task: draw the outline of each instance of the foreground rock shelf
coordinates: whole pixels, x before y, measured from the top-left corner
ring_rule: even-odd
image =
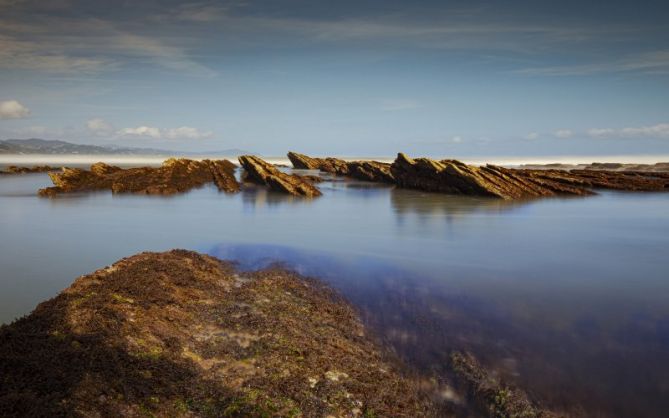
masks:
[[[308,417],[341,416],[414,417],[431,415],[431,404],[419,395],[417,385],[402,376],[368,337],[352,308],[324,286],[279,268],[241,274],[229,263],[188,251],[176,250],[164,253],[142,253],[78,279],[55,298],[40,304],[32,314],[0,329],[0,409],[4,417],[19,416],[301,416]]]
[[[160,168],[146,167],[125,169],[100,162],[92,165],[89,171],[75,168],[64,168],[59,172],[50,172],[49,175],[55,186],[38,190],[39,195],[49,197],[64,193],[104,190],[110,190],[114,193],[126,193],[167,195],[181,193],[211,182],[215,183],[219,190],[232,193],[239,191],[240,187],[234,176],[235,165],[227,160],[204,160],[200,161],[185,159],[167,159]]]

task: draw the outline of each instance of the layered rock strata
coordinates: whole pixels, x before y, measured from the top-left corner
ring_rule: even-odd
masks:
[[[425,158],[412,159],[400,153],[391,168],[397,184],[402,187],[452,194],[487,196],[505,199],[518,199],[536,197],[562,195],[592,195],[596,189],[603,189],[637,191],[669,191],[669,173],[647,172],[629,172],[594,170],[541,170],[511,169],[493,165],[488,165],[480,167],[467,165],[457,160],[444,160],[438,161]]]
[[[159,168],[147,167],[124,169],[102,163],[93,164],[89,170],[74,168],[65,168],[61,171],[48,173],[55,186],[39,190],[41,196],[53,196],[63,193],[103,190],[110,190],[114,193],[127,193],[169,195],[185,192],[193,188],[199,187],[212,182],[223,192],[236,192],[240,190],[240,186],[234,175],[235,165],[227,160],[204,160],[200,161],[185,159],[168,159]]]
[[[247,155],[238,157],[239,161],[245,172],[245,178],[249,181],[268,186],[272,190],[297,196],[312,197],[316,197],[322,194],[319,189],[312,184],[309,180],[301,176],[288,174],[281,171],[278,168],[256,156]]]
[[[37,173],[41,173],[59,170],[59,168],[53,167],[47,165],[28,167],[13,166],[8,166],[6,170],[0,170],[0,175],[25,174]]]
[[[303,169],[318,170],[338,175],[350,177],[365,181],[394,183],[394,178],[390,171],[390,164],[374,161],[354,161],[350,162],[335,158],[314,158],[301,154],[289,151],[288,156],[295,169]]]

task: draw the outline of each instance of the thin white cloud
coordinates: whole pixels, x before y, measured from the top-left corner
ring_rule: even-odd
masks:
[[[9,100],[0,102],[0,119],[20,119],[28,117],[30,114],[30,110],[25,106],[16,100]]]
[[[144,126],[140,126],[133,128],[125,128],[118,131],[118,134],[122,136],[139,137],[149,137],[155,139],[162,139],[162,134],[159,128]]]
[[[455,143],[459,143],[463,142],[463,138],[460,136],[453,136],[450,141],[450,142]]]
[[[213,133],[209,131],[202,131],[196,128],[185,126],[174,128],[163,129],[155,127],[142,126],[131,128],[123,128],[116,133],[122,137],[140,137],[156,139],[181,140],[186,139],[191,140],[204,139],[212,137]]]
[[[568,129],[562,129],[558,130],[553,133],[555,137],[562,139],[564,139],[569,138],[573,136],[573,131]]]
[[[530,140],[535,140],[539,138],[539,134],[536,132],[529,132],[525,137],[525,139]]]
[[[113,132],[114,129],[112,125],[103,119],[99,118],[93,118],[95,119],[88,120],[86,124],[87,130],[96,135],[103,136],[108,135]]]
[[[656,50],[628,56],[622,59],[608,62],[592,63],[577,65],[546,67],[528,68],[519,70],[514,72],[521,74],[545,76],[583,76],[604,73],[619,73],[634,72],[646,74],[669,74],[669,50]]]
[[[595,138],[610,138],[627,139],[644,138],[665,139],[669,139],[669,123],[661,123],[656,125],[636,127],[627,127],[618,129],[610,128],[594,128],[587,131],[588,136]]]
[[[168,129],[163,132],[166,139],[202,139],[212,137],[213,133],[209,131],[204,132],[192,127],[182,126],[183,127]]]
[[[232,4],[223,5],[210,2],[197,2],[180,5],[176,10],[169,14],[169,17],[179,21],[196,22],[202,23],[207,22],[216,22],[227,16],[227,14],[233,6]]]
[[[99,19],[73,19],[54,17],[41,17],[33,23],[17,22],[3,19],[0,15],[0,69],[19,69],[57,73],[96,72],[114,70],[133,61],[141,61],[186,74],[209,77],[216,76],[216,72],[192,58],[188,52],[189,48],[197,46],[193,40],[181,35],[161,36],[157,37],[134,33],[123,28],[121,24]]]
[[[22,40],[0,34],[0,68],[45,71],[57,73],[88,72],[95,72],[107,68],[113,68],[114,66],[110,60],[102,58],[77,56],[73,56],[58,50],[57,46],[51,46],[34,41]]]

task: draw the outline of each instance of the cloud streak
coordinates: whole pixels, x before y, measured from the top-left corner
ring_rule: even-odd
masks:
[[[610,128],[595,128],[587,130],[587,135],[592,138],[615,139],[629,139],[642,138],[665,139],[669,139],[669,123],[661,123],[655,125],[636,127],[627,127],[618,129]]]
[[[125,128],[117,131],[117,134],[122,137],[129,138],[147,138],[159,140],[159,139],[178,140],[197,140],[210,138],[213,136],[213,132],[207,131],[202,131],[196,128],[185,126],[174,128],[163,129],[155,127],[145,126],[137,126],[139,127]]]

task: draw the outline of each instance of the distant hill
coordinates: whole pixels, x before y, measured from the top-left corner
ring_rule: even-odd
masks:
[[[16,139],[0,140],[0,154],[35,154],[58,155],[74,155],[78,154],[83,155],[220,155],[233,156],[254,153],[237,149],[220,150],[212,152],[180,152],[167,150],[144,148],[104,146],[77,144],[56,140],[47,140],[33,138],[29,139]]]

